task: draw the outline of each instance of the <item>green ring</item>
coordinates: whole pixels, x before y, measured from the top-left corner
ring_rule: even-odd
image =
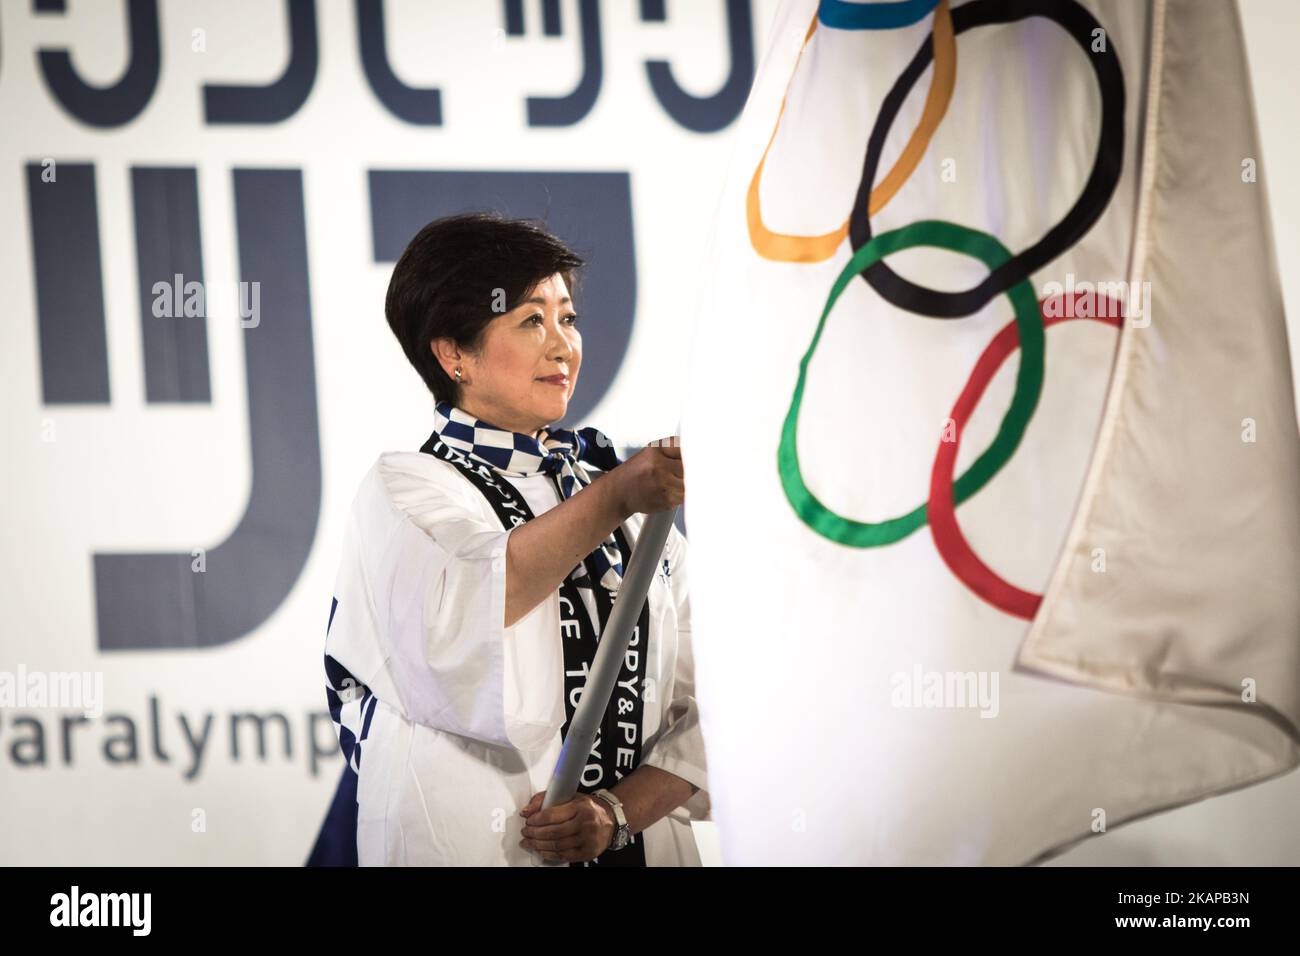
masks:
[[[982,261],[992,271],[1011,258],[1011,252],[993,236],[946,221],[924,220],[874,237],[854,254],[835,281],[808,350],[801,359],[798,378],[783,425],[778,451],[778,470],[785,495],[800,519],[812,530],[833,541],[853,547],[875,547],[897,542],[927,523],[925,502],[904,515],[874,523],[857,521],[835,513],[815,497],[805,484],[799,465],[796,440],[798,415],[802,401],[808,366],[833,306],[852,279],[891,253],[918,246],[933,246],[969,255]],[[1043,382],[1045,337],[1041,313],[1033,288],[1026,277],[1006,291],[1015,313],[1021,352],[1014,394],[992,443],[954,483],[954,504],[960,504],[979,491],[1001,468],[1017,449],[1040,397]]]

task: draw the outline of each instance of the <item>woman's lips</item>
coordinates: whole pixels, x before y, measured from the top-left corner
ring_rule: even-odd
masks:
[[[544,383],[560,386],[568,386],[568,379],[564,376],[555,376],[551,377],[537,379]]]

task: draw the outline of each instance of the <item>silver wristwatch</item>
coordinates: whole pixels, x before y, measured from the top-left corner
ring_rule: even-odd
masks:
[[[594,792],[593,796],[605,802],[612,808],[616,823],[616,829],[608,849],[619,850],[631,843],[631,834],[621,802],[613,793],[606,789],[601,789]]]

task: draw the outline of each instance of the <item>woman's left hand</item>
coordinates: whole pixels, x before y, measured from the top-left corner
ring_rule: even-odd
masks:
[[[610,846],[616,827],[611,809],[603,801],[586,794],[579,794],[569,801],[546,809],[541,808],[545,793],[537,792],[520,812],[526,821],[522,833],[521,847],[538,852],[544,860],[583,862],[595,859]]]

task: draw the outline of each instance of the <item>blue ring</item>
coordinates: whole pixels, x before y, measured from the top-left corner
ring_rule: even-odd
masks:
[[[818,18],[823,25],[832,28],[846,30],[882,30],[902,28],[916,23],[932,12],[940,0],[903,0],[886,3],[860,3],[843,0],[820,0]]]

